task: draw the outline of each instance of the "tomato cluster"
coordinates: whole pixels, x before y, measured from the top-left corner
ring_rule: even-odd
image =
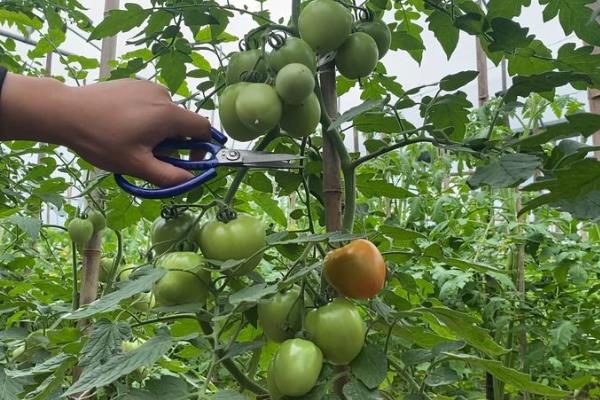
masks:
[[[315,92],[317,65],[317,56],[335,51],[335,64],[342,75],[350,79],[364,78],[374,71],[379,59],[388,52],[391,42],[391,32],[386,24],[369,16],[370,20],[354,23],[350,9],[334,0],[314,0],[306,5],[300,14],[298,22],[299,37],[289,37],[274,45],[270,54],[258,48],[233,53],[230,57],[226,72],[226,86],[219,98],[219,114],[223,129],[234,139],[243,142],[254,140],[279,125],[281,129],[294,138],[303,138],[314,132],[321,118],[321,104]]]
[[[260,50],[249,50],[232,54],[227,68],[226,77],[228,85],[219,98],[219,114],[223,128],[234,139],[240,141],[249,141],[255,139],[278,125],[285,131],[295,137],[303,137],[313,133],[320,120],[321,108],[318,98],[314,93],[315,83],[316,57],[309,45],[301,39],[292,37],[285,40],[284,44],[266,56],[263,56]],[[275,76],[274,82],[262,83],[270,75]]]

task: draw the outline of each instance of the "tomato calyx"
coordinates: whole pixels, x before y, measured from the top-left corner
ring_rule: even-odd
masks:
[[[216,217],[218,221],[225,223],[227,223],[236,219],[237,219],[237,212],[233,209],[229,207],[223,207],[218,212]]]

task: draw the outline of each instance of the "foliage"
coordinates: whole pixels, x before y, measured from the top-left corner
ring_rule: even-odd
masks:
[[[422,61],[424,29],[429,29],[450,58],[461,35],[476,35],[492,63],[506,59],[513,85],[480,108],[474,108],[462,88],[478,76],[475,71],[454,71],[431,87],[404,88],[389,75],[383,58],[372,75],[359,81],[337,78],[339,96],[358,88],[362,104],[323,120],[323,129],[301,141],[272,130],[256,148],[307,156],[303,170],[241,173],[225,169],[203,189],[164,203],[132,198],[120,191],[108,174],[95,174],[92,166],[61,147],[9,141],[0,144],[0,324],[0,399],[48,399],[95,390],[98,398],[201,398],[224,399],[264,398],[267,369],[278,346],[264,340],[256,305],[295,283],[319,307],[334,296],[320,276],[324,254],[357,237],[367,238],[377,245],[389,267],[385,290],[373,300],[356,302],[367,324],[367,344],[351,364],[342,392],[347,399],[394,398],[420,399],[483,398],[490,386],[497,399],[529,392],[531,398],[577,396],[588,399],[600,396],[599,368],[600,232],[594,220],[600,216],[598,178],[600,163],[584,140],[600,129],[600,118],[569,98],[556,96],[556,89],[569,84],[575,89],[600,88],[599,57],[590,47],[566,42],[555,54],[516,20],[531,0],[490,0],[485,10],[472,0],[369,0],[364,3],[375,15],[384,15],[392,32],[391,49]],[[42,39],[22,58],[13,39],[0,39],[0,64],[13,71],[44,75],[44,55],[57,50],[74,29],[94,42],[115,34],[125,34],[130,48],[113,63],[110,80],[148,72],[190,108],[203,112],[217,108],[215,100],[225,81],[226,54],[234,41],[266,38],[273,31],[295,34],[294,21],[273,21],[260,0],[251,9],[209,0],[153,0],[150,9],[130,2],[94,26],[77,0],[7,0],[0,7],[0,23],[25,34],[32,30]],[[217,204],[259,217],[267,227],[267,242],[259,268],[244,278],[220,273],[239,266],[245,260],[209,261],[213,279],[209,302],[140,310],[134,307],[140,293],[150,290],[165,270],[154,268],[149,229],[164,207],[197,211],[197,221],[211,220]],[[136,266],[130,280],[102,284],[98,301],[73,310],[78,288],[79,257],[63,227],[47,223],[48,210],[69,220],[92,208],[103,210],[109,227],[102,232],[103,252]],[[587,0],[542,0],[545,21],[557,18],[566,34],[572,33],[592,46],[600,46],[600,30]],[[344,232],[325,232],[325,205],[323,139],[332,139],[340,156],[344,187]],[[63,79],[78,82],[99,66],[97,59],[64,55],[59,58],[69,73]],[[315,388],[304,399],[322,399],[334,397],[341,372],[326,365]],[[242,39],[227,32],[237,14],[249,15],[258,26]],[[341,137],[354,127],[363,133],[365,152],[349,154]],[[148,339],[139,349],[124,353],[120,343],[134,338]],[[561,122],[543,126],[542,115],[552,111]],[[408,121],[403,114],[409,109],[419,110],[420,121]],[[84,369],[77,382],[71,378],[76,365]],[[91,322],[91,333],[80,329],[83,318]],[[91,194],[101,190],[104,203]]]

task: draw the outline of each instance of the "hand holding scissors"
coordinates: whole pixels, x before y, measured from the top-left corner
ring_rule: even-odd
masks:
[[[211,135],[214,143],[193,139],[166,139],[155,148],[155,153],[162,153],[177,150],[199,150],[204,151],[209,155],[208,159],[197,161],[188,160],[165,156],[156,156],[161,160],[182,169],[202,171],[202,173],[188,181],[172,187],[153,189],[140,187],[131,183],[123,176],[115,173],[115,179],[118,185],[125,191],[137,197],[149,199],[160,199],[178,196],[206,183],[217,175],[217,168],[221,166],[241,168],[278,169],[285,169],[300,168],[290,162],[304,157],[287,154],[280,154],[247,150],[227,149],[223,146],[227,140],[226,136],[215,128],[211,128]]]

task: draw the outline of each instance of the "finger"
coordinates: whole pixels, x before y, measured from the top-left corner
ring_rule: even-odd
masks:
[[[206,151],[204,150],[192,150],[190,153],[190,160],[195,161],[199,161],[204,160],[204,159],[206,155]]]
[[[139,172],[140,177],[151,183],[160,187],[169,187],[183,183],[193,178],[194,176],[191,172],[174,166],[168,163],[161,161],[151,155],[143,160],[144,168]]]
[[[175,130],[174,134],[181,136],[208,141],[211,137],[210,126],[211,128],[210,122],[205,118],[191,111],[179,107],[175,107],[176,111],[173,112]]]

